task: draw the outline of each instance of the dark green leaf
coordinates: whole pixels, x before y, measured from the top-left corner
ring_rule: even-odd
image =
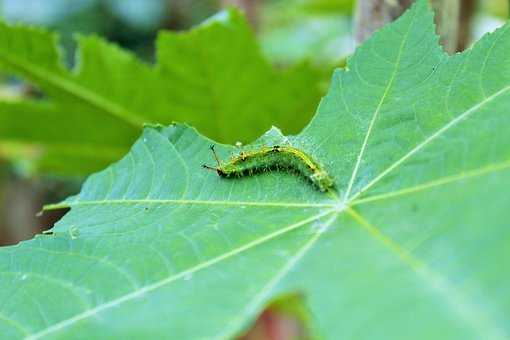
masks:
[[[220,141],[232,142],[252,140],[276,123],[288,133],[297,133],[311,117],[320,96],[318,85],[320,76],[305,65],[283,71],[275,70],[261,55],[254,37],[243,17],[235,9],[220,13],[190,32],[180,33],[162,32],[157,43],[157,64],[153,67],[143,63],[129,53],[97,37],[78,37],[79,49],[76,68],[69,70],[62,65],[56,35],[40,29],[0,24],[0,69],[23,77],[37,85],[47,96],[42,102],[0,103],[0,144],[5,145],[22,145],[26,148],[36,148],[40,151],[34,160],[39,160],[42,170],[81,173],[99,169],[120,158],[118,152],[125,153],[140,132],[144,123],[169,123],[176,121],[191,123],[203,133]],[[97,160],[89,150],[97,150]],[[0,154],[4,156],[17,152],[9,151]]]

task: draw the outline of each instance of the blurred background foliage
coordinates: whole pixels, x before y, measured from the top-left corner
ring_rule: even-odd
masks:
[[[356,4],[353,0],[152,0],[0,0],[0,17],[7,22],[43,26],[58,32],[61,36],[61,46],[65,53],[67,63],[72,66],[76,44],[74,38],[77,34],[96,34],[132,51],[149,63],[154,61],[156,35],[159,30],[187,30],[200,23],[226,6],[237,4],[244,8],[265,57],[278,68],[287,68],[307,61],[321,76],[321,91],[325,94],[333,68],[344,66],[345,60],[354,50],[353,25]],[[33,150],[0,144],[0,246],[16,243],[52,226],[65,212],[54,212],[37,215],[44,203],[57,202],[78,191],[83,177],[65,177],[33,171],[30,154]],[[483,34],[500,26],[508,18],[508,0],[478,0],[471,25],[471,42],[479,39]],[[283,326],[285,334],[303,334],[297,328],[295,320],[278,317],[273,321],[276,312],[266,313],[258,321],[252,332],[248,333],[243,339],[271,338]],[[35,88],[10,75],[0,73],[0,101],[12,101],[40,96]],[[32,122],[23,122],[28,125]]]
[[[73,37],[77,34],[97,34],[135,53],[148,62],[153,62],[155,38],[158,30],[186,30],[200,23],[227,5],[244,3],[248,18],[257,36],[262,52],[277,67],[287,67],[309,61],[317,71],[321,72],[323,81],[322,92],[326,91],[332,69],[343,65],[346,57],[354,51],[353,28],[353,13],[356,3],[352,0],[251,0],[245,1],[197,0],[0,0],[0,17],[10,23],[20,23],[47,27],[60,33],[62,47],[65,51],[69,65],[73,64],[73,54],[76,47]],[[44,203],[54,202],[78,191],[82,178],[63,177],[31,171],[30,157],[25,157],[31,150],[7,148],[0,145],[0,244],[11,244],[30,237],[43,228],[49,227],[58,216],[43,216],[37,219],[36,214]],[[508,15],[508,2],[504,0],[480,0],[477,4],[471,30],[473,41],[502,24]],[[5,101],[40,95],[29,85],[10,75],[0,73],[0,100]],[[5,153],[16,151],[16,161],[5,162]]]

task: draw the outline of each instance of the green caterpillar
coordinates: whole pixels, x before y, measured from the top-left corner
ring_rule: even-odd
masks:
[[[315,161],[304,152],[296,148],[288,146],[282,146],[262,147],[257,150],[242,152],[225,162],[220,161],[214,149],[214,144],[210,146],[218,167],[213,167],[203,164],[204,168],[216,171],[220,177],[229,178],[241,177],[265,171],[285,169],[294,171],[307,179],[322,192],[332,189],[334,185],[334,181],[324,169]]]

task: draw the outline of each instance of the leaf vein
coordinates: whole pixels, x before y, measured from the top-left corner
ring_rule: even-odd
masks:
[[[394,69],[391,75],[387,85],[379,102],[373,114],[366,133],[352,173],[345,195],[345,202],[348,200],[356,177],[366,148],[367,147],[369,138],[378,116],[381,108],[397,75],[400,64],[401,59],[405,44],[407,41],[410,30],[410,26],[406,32],[399,47],[399,51],[396,60]],[[414,21],[414,14],[413,16],[410,22]]]
[[[192,274],[199,271],[210,267],[225,260],[261,244],[316,220],[336,211],[333,209],[329,209],[320,213],[276,231],[258,239],[256,239],[242,246],[216,257],[176,274],[142,287],[137,290],[96,306],[90,309],[63,320],[26,338],[28,340],[39,339],[50,334],[66,328],[80,321],[96,315],[105,310],[112,308],[150,292],[165,286],[182,278],[188,277]]]
[[[358,223],[361,228],[390,251],[399,257],[403,264],[411,269],[417,275],[423,279],[426,286],[435,292],[440,295],[442,301],[446,301],[450,308],[467,326],[472,328],[477,333],[480,338],[505,339],[504,333],[493,319],[487,314],[482,313],[480,308],[478,307],[456,287],[451,284],[445,276],[435,271],[424,262],[414,256],[392,239],[386,235],[382,233],[380,229],[373,225],[362,216],[351,208],[347,208],[347,213]],[[488,334],[489,329],[491,334]]]
[[[387,199],[403,195],[410,194],[447,184],[492,173],[505,170],[510,168],[510,161],[494,164],[488,166],[445,177],[439,178],[435,180],[414,186],[395,191],[353,200],[350,206]]]
[[[473,106],[452,120],[447,124],[416,146],[401,158],[387,168],[361,189],[350,199],[350,202],[354,201],[357,197],[377,183],[389,173],[399,166],[423,148],[447,131],[452,127],[456,126],[459,123],[464,120],[471,114],[479,109],[499,96],[510,90],[510,85],[503,88],[492,95],[486,98],[479,103]]]

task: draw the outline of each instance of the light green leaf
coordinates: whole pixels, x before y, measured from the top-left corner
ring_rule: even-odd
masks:
[[[510,257],[509,237],[510,129],[510,37],[509,24],[483,39],[466,52],[449,57],[441,51],[433,31],[433,18],[424,1],[419,1],[405,15],[370,38],[348,62],[347,70],[335,72],[332,86],[309,126],[297,136],[284,137],[274,128],[258,140],[257,144],[293,144],[321,162],[336,181],[336,191],[324,194],[293,173],[272,172],[228,181],[199,166],[212,162],[208,140],[187,125],[147,128],[125,159],[88,178],[80,194],[52,207],[71,206],[71,210],[50,234],[1,250],[0,334],[13,338],[124,338],[227,339],[243,333],[264,307],[282,296],[299,296],[308,314],[310,334],[328,339],[504,339],[510,337],[510,298],[508,264]],[[224,145],[216,146],[222,160],[237,149]]]
[[[42,170],[84,173],[105,167],[125,153],[141,131],[144,123],[170,123],[174,121],[191,123],[206,135],[223,142],[250,141],[276,123],[289,133],[297,133],[310,118],[320,97],[318,86],[320,76],[305,65],[282,71],[274,69],[261,55],[254,36],[243,17],[235,9],[221,13],[191,31],[183,33],[162,32],[159,36],[157,46],[157,64],[153,67],[142,63],[129,53],[97,37],[78,37],[79,49],[76,68],[69,70],[62,65],[56,35],[40,29],[0,24],[0,69],[20,76],[36,84],[47,96],[44,100],[18,103],[0,102],[0,144],[9,151],[0,153],[0,157],[13,155],[11,145],[40,150],[36,157]]]

